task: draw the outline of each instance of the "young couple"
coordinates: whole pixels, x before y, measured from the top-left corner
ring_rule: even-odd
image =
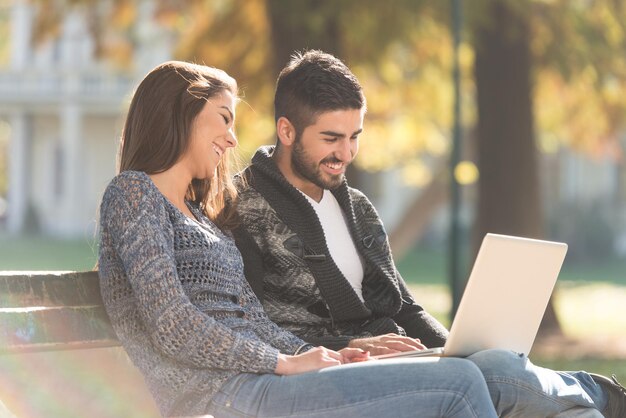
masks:
[[[134,364],[140,369],[164,417],[211,414],[217,417],[261,416],[360,417],[626,417],[626,393],[615,381],[583,372],[558,372],[534,366],[525,356],[502,350],[486,350],[465,358],[373,360],[370,355],[444,344],[448,331],[416,304],[393,264],[384,228],[374,208],[363,194],[347,186],[343,173],[356,155],[366,107],[359,81],[339,59],[316,50],[295,55],[278,77],[275,101],[277,146],[259,148],[250,166],[233,181],[229,169],[229,151],[238,144],[234,131],[237,83],[220,69],[180,62],[167,62],[153,69],[138,86],[131,103],[120,144],[119,173],[107,187],[101,205],[99,270],[103,299],[116,333]]]

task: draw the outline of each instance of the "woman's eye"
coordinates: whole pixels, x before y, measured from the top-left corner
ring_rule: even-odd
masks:
[[[222,116],[226,124],[229,124],[229,118],[227,116],[223,115]]]

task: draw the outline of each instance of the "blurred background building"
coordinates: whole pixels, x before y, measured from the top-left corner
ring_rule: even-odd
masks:
[[[8,192],[4,225],[10,233],[37,232],[58,237],[79,237],[93,235],[97,207],[102,191],[115,172],[116,149],[127,99],[137,81],[154,65],[168,59],[170,55],[166,36],[162,37],[152,19],[149,3],[145,3],[137,22],[145,36],[138,40],[132,64],[127,71],[114,70],[95,54],[95,43],[84,8],[75,8],[65,15],[60,23],[58,35],[37,43],[33,38],[35,19],[34,5],[25,1],[14,1],[11,6],[10,66],[0,71],[0,115],[8,124],[10,134],[8,144]]]

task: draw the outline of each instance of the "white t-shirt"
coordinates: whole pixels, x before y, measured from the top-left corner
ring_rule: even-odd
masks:
[[[314,209],[321,223],[331,257],[341,272],[351,285],[360,299],[363,301],[362,292],[362,284],[364,272],[362,262],[351,236],[342,210],[333,194],[328,190],[324,190],[323,196],[319,203],[312,199],[307,195],[303,193]]]

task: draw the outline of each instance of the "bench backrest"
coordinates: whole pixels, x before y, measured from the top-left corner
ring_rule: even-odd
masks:
[[[31,272],[20,271],[12,272],[0,272],[0,353],[14,353],[120,346],[104,308],[100,292],[97,272],[47,272],[43,271]]]

